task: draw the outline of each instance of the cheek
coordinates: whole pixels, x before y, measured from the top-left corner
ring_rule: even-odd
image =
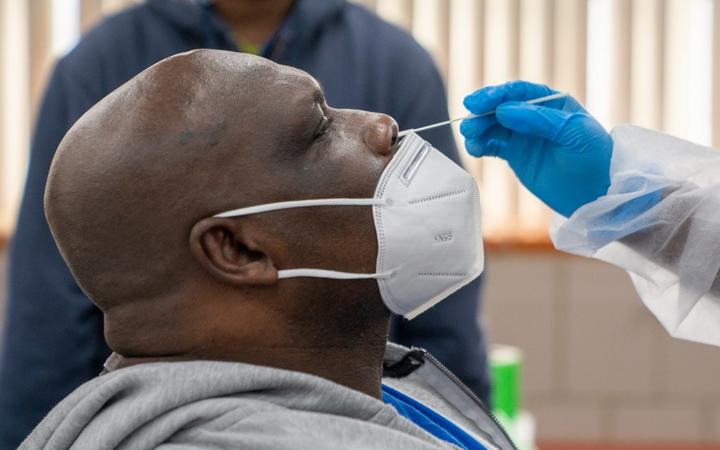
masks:
[[[342,271],[370,273],[375,271],[377,255],[377,241],[371,206],[329,206],[327,207],[309,208],[304,211],[296,210],[288,222],[292,224],[283,234],[288,247],[284,260],[277,262],[281,268],[289,268],[308,267]]]
[[[371,273],[375,271],[378,250],[376,232],[374,224],[372,207],[338,207],[337,216],[333,221],[331,226],[333,230],[329,235],[333,236],[326,241],[327,246],[324,250],[326,255],[331,255],[339,270],[355,272]]]
[[[379,179],[389,158],[377,155],[368,149],[357,134],[341,130],[335,132],[332,136],[304,150],[299,155],[289,155],[283,158],[268,158],[265,162],[266,171],[274,174],[274,181],[271,186],[263,187],[272,191],[284,200],[296,199],[340,197],[363,198],[372,197]]]
[[[335,197],[343,196],[368,198],[373,196],[379,179],[387,162],[384,158],[379,157],[371,152],[363,145],[355,140],[346,139],[334,144],[317,164],[319,184],[325,192]]]
[[[376,267],[377,241],[371,206],[329,206],[324,207],[301,208],[277,212],[277,222],[271,219],[268,225],[281,232],[288,247],[282,261],[276,261],[280,268],[312,267],[351,272],[374,272]],[[273,190],[277,189],[273,196],[283,200],[299,200],[311,198],[372,198],[379,179],[387,163],[387,159],[374,154],[364,146],[357,136],[339,134],[326,142],[311,149],[305,158],[298,158],[282,167]],[[268,219],[276,214],[270,212]],[[278,226],[281,222],[288,226]]]

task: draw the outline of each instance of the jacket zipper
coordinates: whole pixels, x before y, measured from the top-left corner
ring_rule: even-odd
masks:
[[[423,349],[413,347],[413,350],[419,350],[426,359],[444,374],[470,398],[478,405],[483,412],[489,416],[500,430],[506,439],[510,444],[514,450],[518,450],[514,443],[503,426],[485,404],[475,394],[470,388],[466,385],[452,372],[447,368],[438,360],[434,356]]]

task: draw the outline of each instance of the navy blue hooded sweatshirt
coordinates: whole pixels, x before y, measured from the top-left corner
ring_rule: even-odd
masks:
[[[199,48],[238,50],[227,28],[208,2],[185,0],[151,0],[108,18],[91,30],[71,52],[57,63],[49,82],[33,136],[29,171],[18,223],[10,253],[5,334],[0,365],[0,449],[15,448],[56,403],[83,382],[97,375],[110,351],[103,340],[102,315],[83,294],[69,272],[52,239],[43,211],[43,191],[53,154],[64,134],[87,109],[121,84],[154,63],[173,54]],[[395,118],[402,130],[448,119],[446,96],[441,78],[429,55],[409,35],[362,8],[341,0],[296,0],[289,16],[265,48],[263,57],[307,71],[323,85],[329,105],[338,108],[353,108],[386,113]],[[444,362],[485,399],[488,395],[485,346],[477,319],[480,296],[478,280],[411,322],[394,318],[390,339],[406,345],[424,346]],[[423,136],[456,162],[459,156],[450,129],[445,127],[425,132]]]

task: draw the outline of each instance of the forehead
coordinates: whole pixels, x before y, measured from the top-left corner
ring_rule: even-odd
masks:
[[[231,105],[232,113],[225,115],[230,117],[233,132],[246,148],[265,148],[285,159],[288,154],[298,154],[302,146],[310,145],[308,135],[316,128],[322,117],[322,110],[318,105],[322,97],[318,82],[304,71],[281,65],[265,60],[254,60],[249,70],[235,72],[231,76],[235,77],[239,89],[230,92],[226,98],[221,100]],[[257,153],[268,157],[268,150]]]
[[[305,72],[299,69],[282,65],[277,65],[277,74],[275,82],[280,89],[296,93],[299,96],[309,96],[314,97],[322,92],[321,88],[317,80]]]
[[[243,89],[241,93],[244,102],[249,102],[249,106],[255,111],[273,115],[278,118],[286,118],[291,123],[296,121],[289,117],[283,117],[287,114],[293,116],[300,114],[310,114],[318,101],[322,98],[322,91],[318,82],[307,73],[299,69],[279,64],[266,60],[259,60],[252,70],[249,79],[246,73],[240,76],[245,79],[247,89]]]
[[[268,74],[267,78],[263,80],[261,85],[256,87],[262,92],[257,92],[257,99],[262,103],[259,108],[263,111],[260,115],[267,115],[266,119],[271,121],[275,125],[274,129],[276,133],[282,128],[286,128],[288,133],[300,133],[313,124],[317,123],[320,112],[318,105],[322,98],[322,91],[318,82],[304,71],[283,65],[274,65],[271,70],[273,75]]]

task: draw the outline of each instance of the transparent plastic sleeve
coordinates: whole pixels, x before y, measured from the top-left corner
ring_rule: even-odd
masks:
[[[673,336],[704,343],[720,346],[720,151],[635,126],[623,125],[613,129],[613,157],[611,165],[611,185],[606,195],[580,208],[568,220],[557,215],[551,227],[551,235],[556,249],[609,262],[628,271],[638,293],[644,303]]]

